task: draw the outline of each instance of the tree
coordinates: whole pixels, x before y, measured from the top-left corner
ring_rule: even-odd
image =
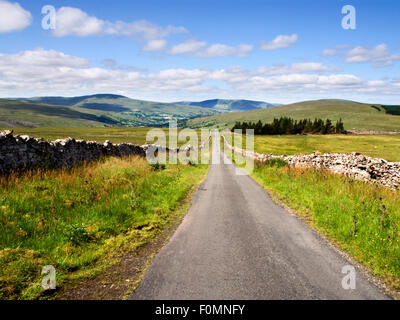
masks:
[[[295,120],[289,117],[283,117],[273,119],[272,123],[268,123],[262,124],[261,119],[257,123],[253,122],[236,122],[232,129],[233,132],[236,129],[240,129],[244,131],[248,129],[254,129],[254,133],[257,135],[267,135],[300,134],[312,133],[319,134],[346,133],[342,119],[336,122],[335,126],[333,125],[331,120],[329,119],[324,120],[315,118],[314,122],[309,119]]]

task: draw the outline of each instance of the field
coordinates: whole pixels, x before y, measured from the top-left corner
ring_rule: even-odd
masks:
[[[133,127],[130,128],[126,127],[93,128],[89,128],[84,128],[21,128],[13,129],[15,135],[28,135],[37,138],[43,138],[50,141],[71,137],[88,141],[95,141],[99,143],[103,143],[108,140],[115,144],[124,142],[133,144],[142,145],[146,143],[146,136],[149,131],[155,128],[149,128],[141,127],[137,128]],[[167,138],[167,144],[169,137],[169,130],[165,128],[156,128],[158,130],[162,130],[165,134]],[[200,133],[197,129],[195,134],[190,137],[197,137],[200,143],[201,137]],[[163,144],[162,143],[150,139],[149,143]],[[178,141],[178,145],[183,145],[186,141]],[[182,131],[178,128],[178,134]],[[153,135],[149,135],[150,138]]]
[[[124,142],[142,145],[146,143],[146,134],[152,128],[123,128],[119,127],[101,128],[89,128],[84,128],[20,128],[14,129],[14,134],[27,135],[37,138],[43,138],[47,140],[53,141],[57,139],[64,139],[69,137],[73,137],[76,139],[80,139],[88,141],[95,141],[99,143],[103,143],[107,140],[109,140],[113,143],[120,143]],[[162,129],[167,134],[169,130]]]
[[[254,142],[255,152],[267,154],[281,155],[306,154],[310,154],[316,151],[324,153],[344,153],[359,152],[365,155],[378,158],[383,158],[388,161],[400,161],[400,134],[398,135],[373,135],[357,136],[345,135],[293,136],[254,136]],[[245,139],[243,139],[243,147],[245,147]]]
[[[390,190],[386,188],[353,180],[346,177],[329,173],[325,171],[297,169],[289,168],[283,161],[271,161],[264,164],[256,164],[252,175],[277,201],[286,205],[295,211],[299,216],[319,232],[328,236],[331,241],[349,253],[352,257],[366,266],[385,281],[391,288],[397,291],[400,289],[400,215],[400,192]],[[239,160],[240,156],[236,155],[235,159]]]
[[[222,128],[232,128],[236,121],[249,121],[256,122],[260,120],[264,123],[268,123],[272,122],[274,118],[279,118],[282,116],[287,116],[297,120],[308,118],[314,119],[315,118],[327,119],[328,118],[334,122],[342,118],[346,130],[364,130],[387,131],[400,131],[400,116],[396,114],[400,107],[385,108],[379,105],[365,104],[342,100],[320,100],[316,101],[308,101],[284,106],[280,106],[267,109],[241,112],[228,113],[192,119],[187,122],[188,126],[195,128],[207,127]]]
[[[32,172],[20,177],[0,178],[0,299],[30,299],[40,297],[42,293],[40,272],[44,265],[53,265],[57,271],[57,286],[91,276],[114,261],[117,257],[146,243],[166,224],[189,194],[204,178],[208,170],[208,165],[167,165],[166,168],[149,165],[145,159],[134,157],[126,158],[107,158],[97,162],[67,170],[58,170],[39,173]]]

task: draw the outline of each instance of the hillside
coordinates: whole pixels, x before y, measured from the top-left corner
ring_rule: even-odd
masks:
[[[273,104],[261,101],[245,100],[239,100],[217,99],[213,99],[211,100],[207,100],[199,102],[183,101],[176,103],[179,104],[188,105],[202,107],[204,108],[217,110],[223,112],[246,111],[253,110],[270,108],[276,106]]]
[[[400,115],[395,115],[399,113],[400,107],[396,106],[385,106],[374,104],[365,104],[344,100],[317,100],[315,101],[308,101],[266,109],[242,112],[227,113],[194,119],[188,121],[187,125],[193,128],[208,127],[214,127],[221,128],[232,127],[236,121],[255,121],[270,122],[275,118],[283,116],[288,116],[295,119],[314,118],[330,119],[336,121],[342,118],[346,130],[370,130],[393,131],[400,131]]]
[[[110,118],[95,115],[75,110],[69,107],[49,105],[20,101],[0,99],[0,128],[26,128],[49,127],[88,127],[110,125],[115,125],[114,121]]]
[[[167,103],[162,103],[138,100],[131,99],[123,96],[103,94],[98,95],[75,97],[40,97],[36,98],[8,100],[6,99],[0,99],[0,127],[66,127],[89,126],[145,126],[160,127],[167,126],[170,119],[176,119],[179,123],[184,124],[186,120],[196,117],[202,116],[213,115],[216,111],[194,106],[190,106]]]

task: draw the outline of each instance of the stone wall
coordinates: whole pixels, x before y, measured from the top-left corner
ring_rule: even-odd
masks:
[[[19,172],[27,169],[42,168],[50,168],[71,167],[80,163],[93,161],[98,159],[103,156],[121,156],[134,155],[145,156],[145,150],[141,147],[136,145],[125,143],[115,145],[107,141],[103,144],[99,144],[95,142],[78,140],[71,138],[51,142],[26,136],[14,136],[11,131],[0,131],[0,174],[3,175],[13,172]]]
[[[343,174],[350,177],[367,182],[370,182],[394,189],[400,189],[400,162],[389,162],[383,159],[368,157],[354,152],[350,154],[340,154],[336,153],[330,154],[326,154],[314,153],[310,155],[305,155],[301,154],[290,156],[275,156],[271,154],[262,154],[246,151],[236,147],[231,146],[224,137],[225,144],[235,152],[262,162],[273,159],[280,159],[285,161],[291,166],[295,167],[308,168],[325,169],[337,174]]]

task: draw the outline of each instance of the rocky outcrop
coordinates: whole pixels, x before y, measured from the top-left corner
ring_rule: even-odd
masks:
[[[28,169],[41,168],[53,168],[70,167],[85,162],[90,162],[96,160],[104,156],[121,156],[134,155],[145,156],[145,150],[141,147],[133,144],[125,143],[115,145],[108,141],[103,144],[99,144],[91,141],[76,140],[73,138],[69,138],[52,142],[23,135],[21,136],[14,136],[11,131],[0,131],[0,174],[3,175],[12,172],[20,172]]]
[[[296,167],[307,168],[324,169],[337,174],[342,174],[362,181],[375,183],[387,187],[394,189],[400,189],[400,162],[389,162],[383,159],[368,157],[354,152],[350,154],[340,154],[336,153],[330,154],[326,154],[314,153],[310,155],[305,155],[301,154],[290,156],[275,156],[271,154],[262,154],[246,151],[237,147],[232,147],[224,137],[224,140],[229,149],[246,157],[249,157],[257,161],[264,162],[273,159],[280,159],[285,161],[291,166]]]

